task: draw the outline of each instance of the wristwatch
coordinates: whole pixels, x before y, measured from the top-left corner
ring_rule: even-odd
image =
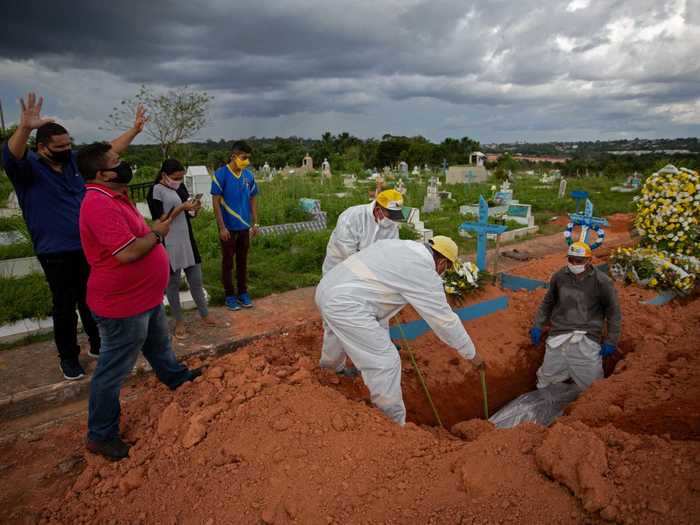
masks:
[[[152,233],[156,236],[157,242],[156,240],[156,244],[162,244],[163,242],[163,236],[158,232],[154,230],[152,230]]]

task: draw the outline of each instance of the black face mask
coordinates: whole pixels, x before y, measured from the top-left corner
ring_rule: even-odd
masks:
[[[69,163],[72,157],[72,153],[71,149],[64,150],[58,151],[54,151],[47,147],[49,153],[46,155],[48,159],[56,163],[64,165]]]
[[[128,184],[132,180],[133,176],[132,170],[130,166],[127,162],[123,161],[120,164],[113,168],[101,171],[108,171],[117,173],[117,177],[108,182],[123,184]]]

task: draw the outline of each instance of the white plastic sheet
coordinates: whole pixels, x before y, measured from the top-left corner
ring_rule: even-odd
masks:
[[[582,391],[574,383],[556,383],[540,389],[523,394],[506,405],[488,420],[498,428],[512,428],[523,422],[534,422],[543,426],[549,426],[562,415],[567,405],[576,400]]]

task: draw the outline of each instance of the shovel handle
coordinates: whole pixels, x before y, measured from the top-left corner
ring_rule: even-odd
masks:
[[[487,420],[489,419],[488,400],[487,387],[486,382],[485,371],[482,367],[479,371],[482,390],[483,400],[483,404],[485,419]]]

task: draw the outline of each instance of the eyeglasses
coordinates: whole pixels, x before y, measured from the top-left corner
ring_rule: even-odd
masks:
[[[568,255],[567,259],[569,263],[576,265],[580,265],[585,264],[587,263],[589,259],[585,257],[569,256]]]

